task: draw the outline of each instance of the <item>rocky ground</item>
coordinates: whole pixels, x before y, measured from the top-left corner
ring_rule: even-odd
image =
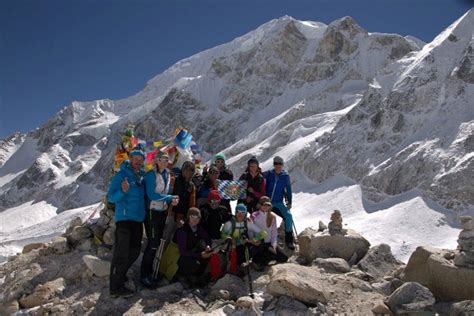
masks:
[[[412,280],[407,280],[405,273],[409,274],[410,278],[421,279],[420,264],[430,266],[421,261],[436,257],[449,259],[453,252],[430,252],[425,248],[417,250],[407,267],[392,256],[389,246],[384,244],[371,247],[362,236],[350,230],[343,235],[331,235],[326,231],[306,230],[300,234],[297,250],[291,253],[289,263],[269,266],[262,272],[251,271],[254,298],[250,297],[247,277],[242,278],[229,274],[203,288],[193,288],[183,282],[168,283],[165,279],[157,290],[150,290],[142,287],[138,280],[140,258],[130,270],[127,285],[137,292],[132,298],[110,298],[108,291],[108,275],[110,267],[111,248],[86,231],[98,231],[90,226],[74,220],[64,236],[57,238],[48,244],[34,244],[26,246],[23,253],[12,257],[0,268],[0,299],[2,303],[1,315],[16,313],[20,315],[68,315],[72,314],[87,315],[143,314],[168,315],[176,314],[289,315],[368,315],[377,313],[388,314],[408,312],[416,313],[462,315],[461,312],[474,313],[474,294],[466,285],[474,274],[472,269],[456,270],[452,273],[463,273],[463,279],[458,280],[461,295],[459,299],[446,300],[435,298],[440,293],[444,295],[451,290],[437,291],[438,286],[428,282],[429,289]],[[455,305],[454,301],[464,301]]]

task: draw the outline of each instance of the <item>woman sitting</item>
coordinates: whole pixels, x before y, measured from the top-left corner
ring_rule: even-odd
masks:
[[[253,256],[254,269],[258,270],[263,270],[263,267],[271,261],[275,260],[280,263],[285,262],[289,259],[282,251],[277,242],[277,232],[276,219],[275,215],[271,212],[272,204],[267,196],[264,196],[260,198],[258,205],[259,209],[250,216],[250,219],[254,225],[256,225],[258,229],[263,230],[267,232],[264,242],[259,245]],[[251,233],[249,237],[253,237]]]

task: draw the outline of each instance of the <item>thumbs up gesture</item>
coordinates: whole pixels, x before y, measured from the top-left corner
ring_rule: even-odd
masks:
[[[121,187],[123,192],[126,193],[128,192],[129,188],[129,184],[127,178],[125,178],[122,180]]]

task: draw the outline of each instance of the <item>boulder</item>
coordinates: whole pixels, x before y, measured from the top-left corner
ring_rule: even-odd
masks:
[[[235,305],[238,307],[242,308],[249,309],[254,305],[254,301],[251,297],[247,296],[243,296],[243,297],[238,298]]]
[[[23,254],[27,253],[35,249],[40,249],[49,247],[48,246],[48,244],[44,243],[34,243],[26,245],[23,247],[22,254]]]
[[[103,236],[106,230],[107,229],[103,227],[98,225],[93,225],[89,227],[91,229],[94,236],[95,237],[96,237],[100,240],[104,239],[103,238]]]
[[[80,250],[80,251],[89,252],[92,248],[94,244],[93,240],[90,238],[88,238],[80,241],[76,248]]]
[[[82,258],[88,269],[95,275],[101,277],[109,276],[110,272],[111,263],[108,261],[101,260],[100,258],[90,255],[86,255],[82,257]]]
[[[103,242],[107,245],[114,245],[115,241],[115,229],[111,227],[110,227],[104,232],[103,237]]]
[[[272,266],[269,273],[270,277],[270,282],[267,287],[267,292],[274,296],[286,296],[311,305],[315,305],[319,302],[323,303],[327,303],[329,296],[323,284],[320,280],[322,279],[321,274],[316,268],[301,266],[296,264],[288,263]]]
[[[474,300],[468,300],[459,302],[453,304],[450,311],[450,316],[455,316],[474,315]]]
[[[392,293],[392,289],[391,282],[389,281],[383,281],[381,282],[377,282],[372,284],[372,287],[380,293],[384,295],[388,296]]]
[[[315,258],[342,258],[349,262],[354,255],[356,263],[365,256],[371,244],[366,239],[356,232],[350,229],[348,229],[345,235],[335,235],[331,236],[327,231],[319,232],[311,228],[306,228],[298,237],[300,255],[308,262],[312,262]]]
[[[65,237],[55,237],[51,242],[51,247],[53,250],[55,252],[59,254],[63,254],[69,251],[69,248],[67,240]]]
[[[400,314],[404,313],[417,312],[433,311],[434,305],[436,300],[430,290],[418,283],[414,282],[409,282],[404,284],[392,293],[385,302],[395,314]]]
[[[359,269],[363,271],[368,273],[377,279],[389,274],[396,270],[400,266],[404,264],[395,258],[391,252],[390,246],[386,244],[381,244],[370,248],[365,256],[359,261],[358,265]]]
[[[351,269],[347,261],[341,258],[318,258],[314,261],[317,266],[318,266],[324,269],[325,271],[330,272],[338,272],[345,273],[350,271]]]
[[[34,289],[33,293],[19,300],[20,305],[24,308],[30,308],[41,305],[45,304],[54,297],[57,295],[61,295],[65,288],[65,280],[62,278],[58,278],[58,279],[39,285]]]
[[[0,315],[10,315],[15,314],[18,310],[19,312],[19,304],[17,300],[13,300],[13,301],[3,304],[0,307]]]
[[[446,254],[450,251],[427,247],[418,247],[411,256],[405,269],[405,281],[410,281],[417,282],[429,288],[436,298],[443,301],[457,301],[470,300],[474,299],[474,269],[469,269],[461,267],[455,266],[453,262],[445,258]]]
[[[70,236],[71,241],[75,243],[88,238],[92,236],[93,235],[91,230],[87,227],[79,226],[77,226],[73,228],[71,233]]]
[[[385,303],[382,302],[378,304],[371,310],[375,315],[393,315],[393,314],[390,309]]]
[[[229,297],[231,300],[235,300],[241,296],[245,296],[249,294],[246,283],[240,278],[234,275],[230,274],[226,274],[215,283],[211,288],[211,297],[220,297],[221,290],[225,290],[229,292]]]
[[[265,310],[265,313],[276,315],[284,315],[288,316],[293,315],[301,315],[310,314],[307,306],[299,301],[287,296],[281,296],[273,300]]]

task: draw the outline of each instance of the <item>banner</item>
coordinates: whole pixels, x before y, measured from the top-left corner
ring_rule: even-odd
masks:
[[[218,189],[221,199],[234,200],[242,199],[246,198],[246,193],[247,181],[243,180],[218,180]]]

